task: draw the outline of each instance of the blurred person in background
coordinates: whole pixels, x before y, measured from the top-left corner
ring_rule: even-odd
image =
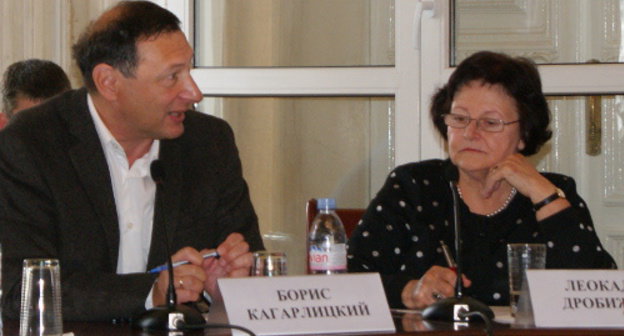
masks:
[[[61,67],[51,61],[38,59],[28,59],[13,63],[6,70],[3,75],[2,86],[2,102],[3,106],[1,120],[2,127],[19,111],[35,106],[48,99],[60,93],[70,90],[71,86],[70,82],[66,74]]]

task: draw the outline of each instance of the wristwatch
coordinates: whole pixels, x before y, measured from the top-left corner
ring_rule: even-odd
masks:
[[[559,198],[563,198],[564,199],[566,198],[565,194],[560,188],[556,188],[555,192],[547,197],[541,201],[534,204],[533,207],[534,211],[536,211],[536,212],[546,205],[554,201]]]

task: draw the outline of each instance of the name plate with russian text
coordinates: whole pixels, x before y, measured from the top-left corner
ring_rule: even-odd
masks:
[[[230,323],[248,328],[258,335],[268,335],[355,332],[394,332],[395,329],[380,278],[377,273],[358,273],[354,274],[263,277],[233,278],[218,279],[228,318]]]
[[[616,270],[527,270],[527,278],[533,310],[535,325],[539,327],[624,327],[624,271]]]

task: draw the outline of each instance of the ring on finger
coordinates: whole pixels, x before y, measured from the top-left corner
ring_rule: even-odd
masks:
[[[178,282],[180,288],[183,288],[184,287],[184,283],[182,279],[179,279]]]
[[[443,295],[439,293],[434,291],[433,293],[432,291],[432,298],[437,301],[438,301],[444,298],[444,296]]]

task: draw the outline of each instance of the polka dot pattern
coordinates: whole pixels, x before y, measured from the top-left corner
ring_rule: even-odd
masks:
[[[433,265],[446,265],[439,241],[444,240],[454,254],[454,230],[451,197],[448,184],[440,174],[446,163],[438,159],[398,167],[389,175],[389,179],[372,203],[363,221],[357,229],[360,234],[353,235],[349,243],[348,262],[350,271],[371,271],[391,275],[394,271],[417,279]],[[545,177],[564,191],[575,208],[552,215],[541,223],[537,222],[530,199],[518,192],[507,208],[491,218],[471,213],[466,205],[460,199],[460,217],[462,221],[462,241],[464,245],[464,273],[475,283],[479,283],[479,291],[469,293],[473,297],[489,305],[506,305],[509,299],[507,284],[506,244],[518,242],[538,242],[547,244],[549,256],[574,256],[555,263],[561,265],[594,261],[607,266],[614,262],[601,246],[594,232],[584,201],[575,193],[572,178],[565,182],[563,176],[544,173]],[[395,292],[389,298],[400,297],[401,288],[386,289]],[[401,302],[389,302],[394,307],[401,306]],[[581,264],[585,269],[598,266]]]

